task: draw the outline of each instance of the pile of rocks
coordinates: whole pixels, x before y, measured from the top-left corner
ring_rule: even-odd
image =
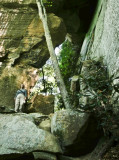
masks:
[[[66,110],[62,110],[52,114],[48,115],[44,115],[40,113],[30,113],[28,114],[24,113],[4,114],[0,114],[0,158],[5,160],[10,159],[18,159],[22,157],[23,160],[26,155],[30,159],[44,159],[48,160],[67,159],[73,157],[78,157],[82,155],[87,154],[93,150],[96,145],[98,140],[99,140],[100,134],[99,130],[97,130],[97,123],[91,115],[84,113],[79,113],[78,111]],[[77,158],[72,158],[75,159]]]

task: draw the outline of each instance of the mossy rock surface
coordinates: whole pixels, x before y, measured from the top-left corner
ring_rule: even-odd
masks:
[[[61,110],[63,111],[56,112],[52,118],[51,123],[51,132],[56,136],[57,136],[64,151],[64,154],[70,156],[78,156],[86,154],[92,151],[96,145],[98,141],[101,134],[101,131],[97,129],[97,123],[95,118],[90,115],[86,113],[80,113],[76,111],[68,110]]]

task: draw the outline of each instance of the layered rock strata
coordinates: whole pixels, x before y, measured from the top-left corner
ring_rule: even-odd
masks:
[[[13,108],[14,100],[14,96],[16,91],[20,86],[23,82],[28,90],[30,86],[33,86],[37,80],[37,70],[34,68],[39,68],[43,66],[48,58],[49,58],[49,54],[45,39],[43,26],[41,21],[38,15],[37,6],[34,1],[22,1],[18,0],[12,1],[0,1],[0,7],[1,5],[0,14],[0,69],[0,107],[4,108],[5,107]],[[54,47],[62,43],[64,40],[66,33],[66,29],[62,19],[58,17],[53,14],[48,14],[48,22],[53,42]],[[3,93],[4,90],[4,95]]]

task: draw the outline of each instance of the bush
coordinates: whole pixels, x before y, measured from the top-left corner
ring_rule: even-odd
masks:
[[[93,60],[90,59],[83,62],[83,66],[82,73],[79,75],[80,79],[80,85],[81,87],[80,92],[78,95],[80,100],[83,99],[85,99],[85,103],[81,102],[80,103],[80,108],[86,111],[93,112],[99,118],[100,124],[103,128],[106,134],[110,131],[111,131],[113,123],[114,124],[116,124],[117,119],[116,118],[113,111],[113,107],[114,103],[117,103],[117,100],[114,100],[116,101],[112,103],[112,98],[115,92],[117,92],[116,87],[117,89],[116,85],[113,85],[113,76],[111,77],[109,77],[107,66],[103,64],[102,57],[99,61]]]
[[[76,61],[76,53],[77,55],[76,51],[71,42],[67,41],[65,41],[62,46],[62,47],[59,58],[58,58],[60,70],[61,70],[61,75],[62,73],[63,78],[68,90],[69,90],[70,86],[69,88],[70,85],[69,78],[73,76],[75,71]]]

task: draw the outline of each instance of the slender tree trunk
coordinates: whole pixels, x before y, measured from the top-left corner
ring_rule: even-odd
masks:
[[[38,6],[38,10],[40,18],[42,21],[44,29],[46,40],[49,51],[53,66],[55,74],[56,74],[56,77],[57,83],[59,87],[63,101],[66,109],[71,109],[71,106],[67,90],[66,89],[63,79],[61,75],[61,74],[58,63],[57,58],[55,54],[54,48],[53,45],[50,33],[48,26],[47,20],[47,16],[45,8],[43,4],[42,0],[36,0],[37,6]]]
[[[42,71],[43,81],[44,91],[46,89],[46,85],[45,80],[43,67],[42,66]]]

